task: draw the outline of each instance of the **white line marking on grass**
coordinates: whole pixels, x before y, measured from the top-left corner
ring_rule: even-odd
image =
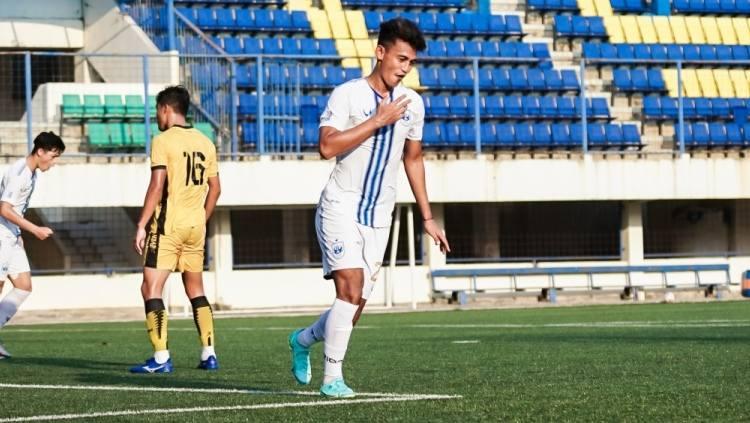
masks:
[[[146,392],[200,393],[216,393],[257,395],[302,396],[320,396],[319,392],[315,391],[282,391],[260,390],[231,389],[219,388],[195,388],[173,387],[152,387],[130,386],[96,385],[58,385],[24,384],[0,383],[0,388],[27,389],[71,390],[115,391]],[[418,398],[427,394],[410,394],[366,392],[358,392],[357,396],[391,398]]]
[[[42,415],[21,417],[1,418],[0,422],[18,422],[52,420],[63,420],[106,417],[164,414],[188,413],[193,412],[227,411],[305,407],[312,407],[369,403],[428,400],[437,400],[458,399],[463,397],[450,395],[406,395],[398,397],[343,400],[321,400],[309,402],[293,402],[247,405],[200,407],[142,410],[127,410],[74,414]]]
[[[485,324],[416,324],[407,326],[414,328],[457,329],[476,328],[480,329],[484,328],[491,329],[498,328],[505,329],[528,328],[703,328],[726,327],[750,327],[750,320],[717,320],[701,321],[697,320],[695,321],[623,321],[601,322],[559,323],[537,324],[513,324],[509,323]]]
[[[477,340],[456,340],[451,342],[454,344],[477,344],[481,341]]]
[[[112,333],[111,328],[104,329],[100,328],[54,329],[38,328],[26,328],[11,327],[2,329],[7,332],[30,333],[88,333],[103,332]],[[292,331],[300,327],[235,327],[221,328],[222,331]],[[170,327],[169,332],[194,332],[196,328],[178,328]],[[122,328],[116,330],[119,332],[143,332],[144,328]],[[378,328],[377,326],[367,325],[357,326],[357,329],[374,329]]]

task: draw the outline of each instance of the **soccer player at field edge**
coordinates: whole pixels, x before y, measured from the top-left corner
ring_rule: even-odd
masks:
[[[42,132],[34,139],[32,152],[26,157],[18,160],[11,164],[4,174],[0,188],[0,278],[8,278],[14,287],[0,302],[0,329],[16,314],[18,309],[31,293],[32,287],[29,264],[21,236],[21,230],[27,231],[40,240],[45,240],[54,234],[51,228],[38,226],[28,220],[24,216],[35,187],[38,171],[45,172],[55,165],[58,157],[64,152],[65,146],[61,138],[52,132]],[[0,343],[0,359],[12,357]]]
[[[324,377],[320,392],[325,397],[351,397],[356,394],[344,381],[342,367],[351,332],[376,282],[386,248],[396,196],[396,185],[399,163],[402,159],[408,180],[424,221],[424,230],[444,252],[450,251],[448,240],[433,219],[426,191],[421,141],[424,121],[424,105],[418,93],[401,85],[401,81],[413,68],[418,52],[425,49],[425,39],[413,22],[399,17],[381,24],[376,52],[377,65],[369,76],[344,83],[334,90],[320,119],[319,152],[324,159],[336,158],[336,165],[322,194],[316,212],[316,230],[323,257],[324,278],[335,281],[336,298],[331,308],[309,327],[295,331],[287,338],[292,354],[292,373],[299,384],[308,384],[311,380],[309,349],[314,344],[324,340]]]
[[[193,308],[193,315],[202,347],[198,369],[218,370],[212,310],[204,292],[202,275],[203,267],[206,224],[213,212],[220,193],[220,184],[215,146],[206,136],[185,122],[191,97],[183,86],[169,86],[157,95],[157,123],[161,133],[153,139],[151,147],[151,177],[135,236],[134,247],[144,260],[143,279],[141,290],[145,305],[147,331],[155,354],[144,362],[129,369],[134,373],[170,373],[173,369],[167,342],[168,317],[162,297],[164,286],[171,272],[181,271],[184,288]]]

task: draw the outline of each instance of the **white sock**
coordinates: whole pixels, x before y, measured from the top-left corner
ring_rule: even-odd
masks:
[[[2,328],[16,313],[21,304],[22,304],[31,293],[32,292],[14,288],[0,301],[0,328]]]
[[[321,341],[325,338],[325,326],[330,310],[330,308],[320,315],[319,319],[310,326],[298,333],[297,338],[297,342],[302,346],[308,348],[314,344]]]
[[[170,354],[168,350],[162,350],[160,351],[155,351],[154,353],[154,357],[155,361],[159,364],[162,364],[166,362],[170,359]]]
[[[342,300],[336,299],[330,310],[328,317],[325,324],[324,361],[324,384],[328,384],[334,380],[343,377],[342,366],[351,333],[353,327],[352,320],[359,306]]]
[[[202,348],[201,357],[201,361],[205,361],[206,360],[211,356],[216,356],[215,352],[214,347],[213,345],[209,346],[203,346]]]

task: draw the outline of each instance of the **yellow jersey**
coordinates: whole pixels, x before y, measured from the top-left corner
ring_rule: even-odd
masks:
[[[216,149],[213,143],[199,131],[189,126],[173,126],[154,138],[151,147],[151,169],[166,169],[167,175],[161,199],[155,210],[152,220],[151,232],[168,235],[177,228],[200,226],[205,225],[205,200],[208,189],[208,178],[218,176]]]

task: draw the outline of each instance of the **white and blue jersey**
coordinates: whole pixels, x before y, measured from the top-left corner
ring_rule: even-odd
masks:
[[[27,210],[31,196],[34,190],[37,176],[37,172],[30,170],[26,163],[26,159],[22,158],[14,162],[6,171],[3,176],[0,186],[0,201],[10,203],[17,214],[23,216]],[[0,236],[5,237],[14,238],[20,236],[21,232],[19,227],[4,218],[0,217]]]
[[[372,136],[350,151],[337,156],[335,167],[322,194],[319,206],[323,211],[335,209],[336,214],[351,214],[357,223],[371,227],[390,227],[392,211],[396,200],[396,185],[399,165],[403,155],[405,140],[421,141],[425,114],[423,101],[419,95],[410,89],[398,84],[390,94],[390,102],[403,95],[411,100],[403,118],[394,124],[381,128]],[[334,90],[320,119],[320,127],[329,126],[344,131],[360,124],[372,116],[383,99],[369,84],[366,79],[356,79],[341,85]]]

